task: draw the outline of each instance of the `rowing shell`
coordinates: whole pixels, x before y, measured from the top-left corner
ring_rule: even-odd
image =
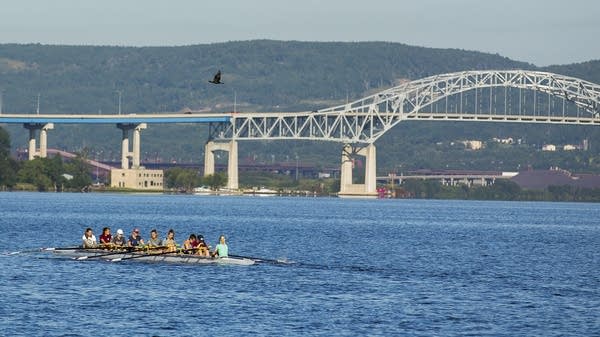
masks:
[[[170,254],[156,254],[140,252],[125,252],[117,254],[112,254],[105,258],[110,260],[117,259],[131,259],[136,261],[153,262],[179,263],[182,264],[214,264],[237,265],[251,265],[255,264],[255,260],[244,258],[234,258],[230,257],[216,258],[207,257],[189,254],[178,254],[174,253]],[[52,252],[58,255],[75,258],[85,256],[92,257],[98,255],[104,255],[112,252],[111,251],[96,249],[82,249],[78,250],[53,250]]]

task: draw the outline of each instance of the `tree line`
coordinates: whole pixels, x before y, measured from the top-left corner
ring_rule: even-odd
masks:
[[[60,156],[56,156],[51,158],[36,158],[32,160],[24,161],[16,161],[10,155],[10,140],[8,135],[4,129],[0,128],[0,189],[5,190],[21,189],[43,191],[79,191],[91,185],[92,181],[89,168],[84,157],[80,155],[64,163]]]
[[[566,201],[589,202],[600,202],[600,188],[584,188],[572,186],[550,186],[546,189],[542,190],[535,190],[523,189],[516,183],[512,181],[502,179],[496,180],[494,184],[490,186],[470,186],[465,185],[449,186],[442,185],[438,180],[407,179],[403,183],[395,192],[397,197],[407,198],[428,199],[449,199],[472,200],[495,200],[518,201]]]

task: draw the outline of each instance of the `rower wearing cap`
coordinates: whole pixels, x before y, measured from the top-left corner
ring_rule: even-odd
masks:
[[[210,255],[210,247],[205,241],[203,235],[199,234],[197,236],[198,245],[197,246],[197,254],[202,256],[209,257]]]
[[[131,235],[128,240],[128,246],[131,247],[136,247],[140,245],[144,245],[144,241],[140,234],[140,232],[138,228],[134,228]]]
[[[122,247],[126,245],[126,241],[124,237],[124,233],[122,229],[118,229],[117,231],[117,235],[112,238],[112,244],[117,247]]]

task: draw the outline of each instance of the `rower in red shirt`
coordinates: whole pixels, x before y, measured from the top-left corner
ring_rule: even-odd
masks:
[[[184,250],[191,250],[187,252],[185,253],[188,253],[193,254],[195,251],[193,249],[197,248],[198,244],[197,238],[195,234],[191,234],[187,240],[185,242],[184,240],[183,246]]]
[[[110,228],[108,227],[104,227],[102,231],[102,233],[99,237],[99,241],[102,246],[107,247],[111,245],[112,237],[112,236],[110,232]]]

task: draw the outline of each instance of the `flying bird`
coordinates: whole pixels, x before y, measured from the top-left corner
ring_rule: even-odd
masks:
[[[212,81],[211,80],[207,81],[210,83],[217,84],[223,84],[225,83],[221,82],[221,71],[219,70],[214,76],[214,77]]]

